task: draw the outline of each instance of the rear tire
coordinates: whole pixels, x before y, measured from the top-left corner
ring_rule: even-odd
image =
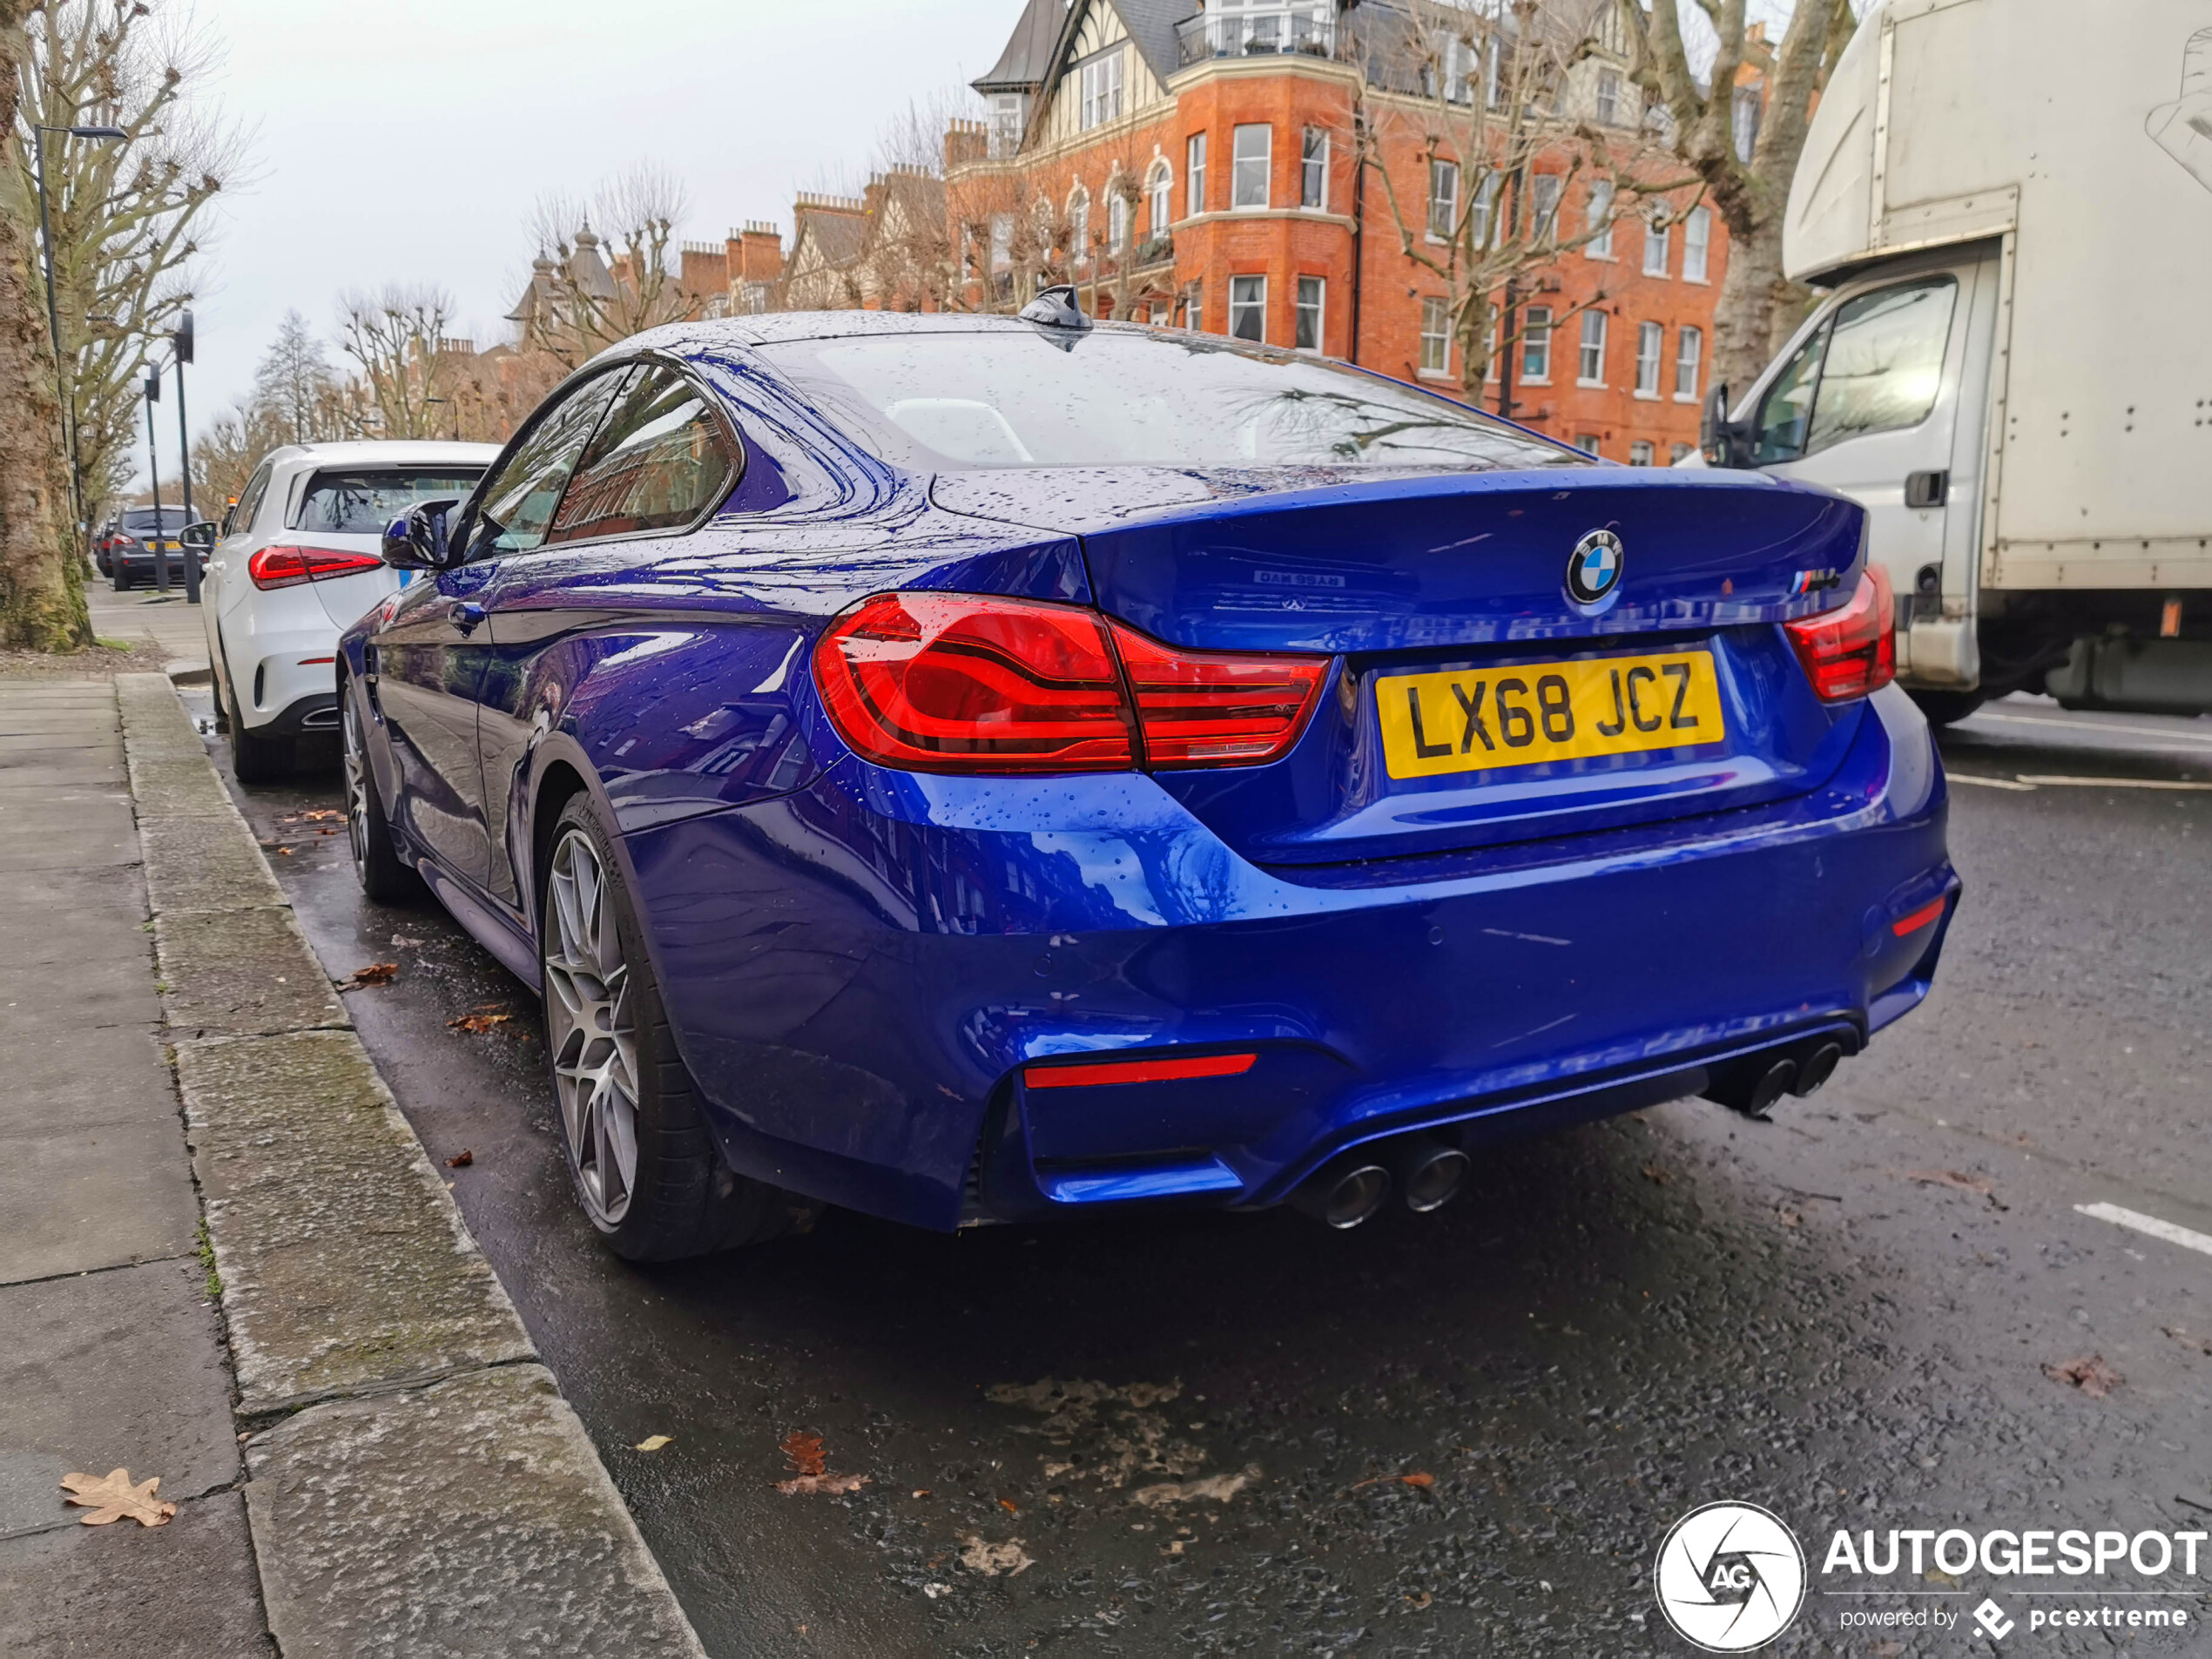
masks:
[[[1932,726],[1948,726],[1970,716],[1982,705],[1987,695],[1984,691],[1961,691],[1937,690],[1912,690],[1908,694]]]
[[[579,793],[565,804],[549,840],[539,896],[539,930],[547,1047],[568,1167],[586,1217],[616,1253],[633,1261],[675,1260],[769,1240],[811,1224],[816,1207],[808,1199],[732,1171],[713,1143],[695,1083],[678,1053],[623,873],[588,795]]]
[[[126,591],[133,585],[118,566],[110,577],[113,591],[118,592]]]
[[[250,731],[234,711],[229,722],[234,773],[240,784],[257,785],[281,782],[290,777],[295,755],[293,739],[265,737]]]
[[[342,737],[342,762],[347,826],[354,870],[365,897],[380,905],[401,905],[418,899],[425,890],[420,875],[399,857],[366,748],[349,685],[340,684]]]

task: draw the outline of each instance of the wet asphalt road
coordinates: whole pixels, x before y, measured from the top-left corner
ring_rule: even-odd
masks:
[[[1335,1236],[1287,1211],[926,1234],[833,1213],[807,1238],[678,1268],[634,1269],[603,1251],[568,1196],[532,999],[434,907],[381,910],[361,900],[347,862],[334,772],[307,768],[293,787],[237,791],[330,973],[395,960],[396,980],[347,998],[365,1041],[434,1157],[474,1154],[449,1176],[466,1216],[587,1426],[711,1652],[718,1656],[1091,1653],[1626,1654],[1689,1652],[1662,1625],[1649,1588],[1652,1554],[1669,1522],[1699,1502],[1737,1497],[1773,1508],[1819,1558],[1836,1527],[2212,1527],[2212,1258],[2081,1215],[2073,1206],[2102,1200],[2211,1233],[2212,722],[2072,714],[2013,698],[1946,735],[1954,785],[1952,846],[1968,889],[1932,998],[1816,1096],[1757,1124],[1693,1101],[1494,1152],[1452,1207]],[[1917,1601],[1814,1595],[1775,1651],[1887,1654],[1988,1649],[1965,1632],[1839,1633],[1846,1607],[1972,1608],[1995,1583],[1925,1579]],[[830,1470],[869,1477],[854,1495],[784,1497],[780,1440],[796,1429],[822,1435]],[[2207,1652],[2198,1635],[2039,1635],[2037,1652]],[[2125,1379],[2101,1399],[2046,1376],[2042,1367],[2097,1353]],[[475,1035],[447,1023],[473,1012],[513,1015]],[[2202,1588],[2164,1601],[2212,1617]]]

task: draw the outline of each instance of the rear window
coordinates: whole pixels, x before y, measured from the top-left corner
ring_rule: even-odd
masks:
[[[473,490],[482,474],[482,468],[448,468],[435,469],[349,469],[317,472],[307,485],[293,529],[309,532],[373,534],[382,532],[394,518],[421,501],[465,497]]]
[[[133,530],[155,529],[157,522],[157,510],[151,508],[125,510],[120,521],[124,529]],[[186,522],[180,509],[159,509],[159,527],[164,529],[179,529]]]
[[[1028,328],[937,334],[837,338],[773,345],[761,349],[813,399],[887,461],[915,469],[1118,464],[1187,467],[1374,465],[1484,470],[1588,463],[1588,458],[1446,398],[1306,356],[1233,347],[1215,338],[1098,330],[1068,340]]]

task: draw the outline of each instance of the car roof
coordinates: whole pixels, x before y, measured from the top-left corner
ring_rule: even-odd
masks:
[[[271,452],[269,458],[291,469],[305,467],[381,467],[446,463],[487,465],[499,454],[500,446],[496,444],[429,440],[359,440],[285,445]]]
[[[846,309],[826,311],[777,313],[707,320],[667,325],[628,339],[602,356],[629,355],[640,349],[659,349],[680,355],[719,346],[760,347],[799,341],[864,335],[906,336],[994,332],[1035,333],[1038,326],[1012,316],[961,313],[904,313]],[[1148,334],[1169,332],[1149,325],[1099,321],[1095,326],[1104,331]]]

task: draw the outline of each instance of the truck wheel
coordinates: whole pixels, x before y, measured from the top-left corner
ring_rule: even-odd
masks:
[[[637,1261],[678,1259],[771,1239],[811,1223],[815,1206],[809,1200],[730,1170],[707,1128],[697,1088],[677,1050],[631,897],[588,794],[568,801],[554,827],[542,880],[539,927],[546,1041],[563,1139],[574,1187],[588,1219],[617,1255]]]
[[[1986,694],[1981,691],[1957,691],[1937,690],[1912,690],[1908,693],[1932,725],[1944,727],[1964,719],[1977,711],[1986,700]]]

